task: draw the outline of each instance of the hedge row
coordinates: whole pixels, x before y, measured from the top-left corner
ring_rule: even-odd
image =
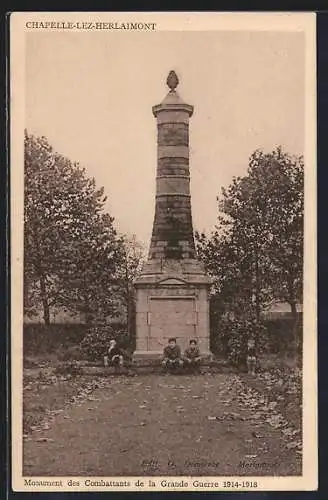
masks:
[[[88,328],[85,324],[52,324],[48,326],[41,324],[25,324],[23,331],[23,342],[24,354],[50,353],[62,348],[66,348],[74,346],[78,346],[87,334]],[[121,331],[124,325],[120,324],[110,325],[114,330]]]
[[[53,352],[63,347],[68,348],[72,346],[78,346],[85,337],[88,331],[86,324],[52,324],[48,326],[40,324],[25,324],[24,328],[23,343],[25,355],[41,352]],[[287,317],[273,319],[268,319],[264,321],[266,329],[266,339],[262,339],[267,343],[267,350],[271,352],[282,352],[289,349],[294,337],[291,318]],[[122,337],[121,343],[124,348],[133,348],[134,346],[128,344],[132,341],[126,336],[122,336],[122,331],[126,330],[126,325],[122,324],[110,325],[111,335],[117,331],[117,336]],[[220,342],[220,329],[211,332],[211,343],[213,351],[217,350],[217,343]],[[302,323],[301,316],[297,330],[298,344],[302,345]]]

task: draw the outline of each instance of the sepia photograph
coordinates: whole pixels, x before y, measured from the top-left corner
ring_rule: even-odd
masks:
[[[315,489],[317,484],[316,397],[316,285],[315,18],[313,14],[124,13],[35,13],[15,13],[11,20],[12,143],[11,180],[12,274],[12,321],[13,481],[17,491],[125,491]]]

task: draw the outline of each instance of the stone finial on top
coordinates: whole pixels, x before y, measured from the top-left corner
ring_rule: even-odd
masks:
[[[174,70],[170,70],[169,74],[166,81],[167,84],[170,89],[170,91],[174,91],[178,85],[179,84],[179,80],[177,75]]]
[[[191,117],[193,113],[193,106],[185,103],[179,95],[176,89],[179,83],[179,79],[175,71],[171,70],[168,75],[166,82],[170,90],[160,104],[158,104],[152,107],[153,116],[157,117],[159,112],[166,111],[178,111],[185,112]]]

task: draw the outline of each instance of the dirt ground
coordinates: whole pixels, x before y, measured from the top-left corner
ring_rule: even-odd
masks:
[[[147,375],[132,377],[112,377],[104,378],[90,384],[76,396],[71,396],[69,404],[61,402],[56,406],[46,410],[42,423],[33,425],[24,435],[24,454],[23,472],[25,476],[49,476],[192,475],[226,475],[251,476],[300,475],[302,457],[300,431],[280,413],[279,403],[255,391],[241,375],[225,373],[193,376]]]

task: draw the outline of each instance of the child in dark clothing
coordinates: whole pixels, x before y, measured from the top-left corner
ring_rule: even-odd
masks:
[[[182,366],[183,365],[183,361],[181,358],[181,350],[179,346],[177,345],[176,340],[175,338],[170,338],[168,344],[164,349],[163,355],[162,366],[163,368],[168,370],[173,369],[173,370],[178,368]]]
[[[108,366],[113,366],[117,368],[123,366],[123,355],[122,351],[117,345],[116,341],[113,339],[111,340],[110,341],[109,346],[106,353],[104,357],[104,363],[105,367]]]
[[[248,338],[247,349],[247,358],[246,358],[248,373],[252,375],[255,375],[256,361],[256,354],[255,341],[253,337]]]
[[[195,339],[191,339],[189,343],[189,347],[185,350],[184,357],[185,364],[187,368],[191,371],[195,371],[194,370],[199,368],[201,359],[200,352]]]

